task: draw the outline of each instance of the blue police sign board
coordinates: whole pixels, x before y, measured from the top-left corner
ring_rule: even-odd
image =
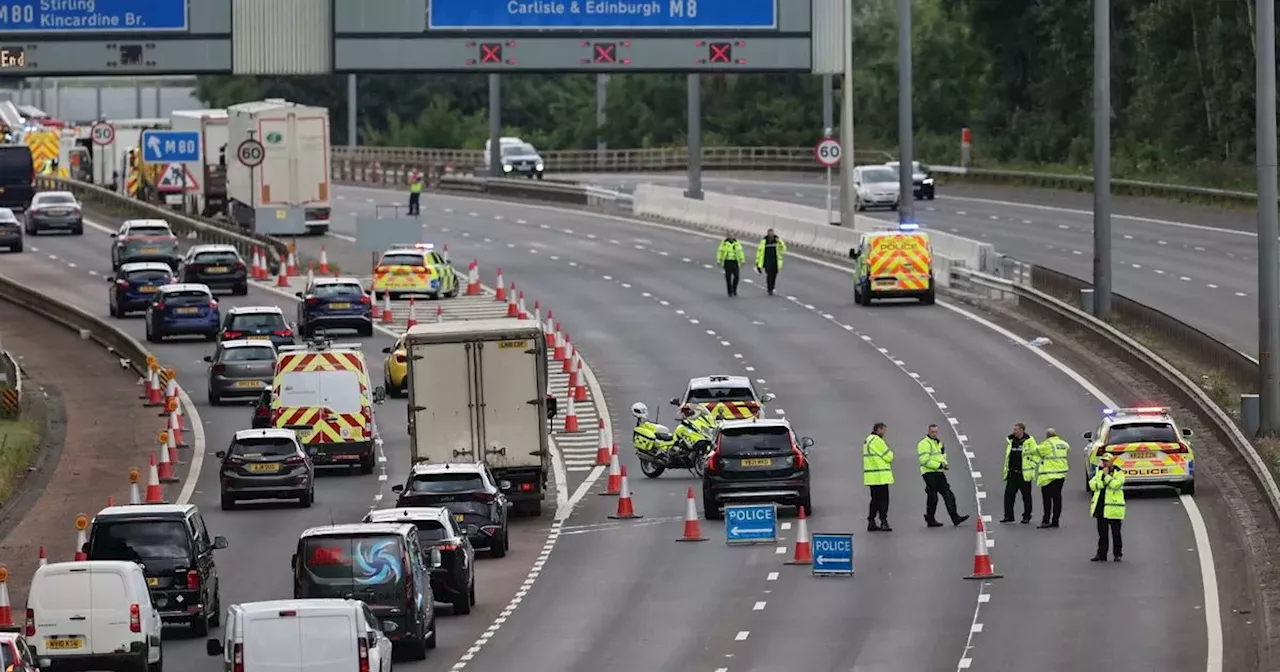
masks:
[[[853,561],[853,535],[849,533],[814,533],[811,538],[813,554],[812,572],[816,575],[850,575],[854,574]]]
[[[523,30],[643,29],[664,30],[770,30],[778,27],[777,0],[431,0],[429,7],[429,29],[436,30],[498,29]]]
[[[15,0],[0,4],[0,34],[17,33],[104,33],[182,31],[188,30],[188,0]]]
[[[741,543],[772,543],[777,541],[777,504],[764,504],[736,505],[725,507],[725,518],[726,540],[728,544]]]
[[[197,131],[172,131],[144,130],[141,136],[141,142],[143,150],[143,161],[147,163],[199,162],[201,155],[201,134]]]

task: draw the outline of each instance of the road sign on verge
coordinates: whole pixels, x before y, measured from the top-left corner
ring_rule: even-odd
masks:
[[[814,150],[815,156],[819,164],[826,167],[833,167],[839,164],[842,154],[842,148],[839,140],[832,138],[824,138],[816,144]]]
[[[853,535],[849,533],[814,533],[811,537],[813,553],[812,571],[814,575],[852,575],[854,571],[853,559],[854,555],[853,546]]]
[[[775,543],[777,539],[777,505],[773,503],[763,504],[731,505],[725,507],[726,544],[736,544]]]
[[[141,141],[143,152],[143,161],[147,163],[194,162],[201,161],[201,134],[197,131],[177,131],[143,130],[141,137]]]
[[[91,137],[94,143],[99,146],[103,146],[110,145],[115,140],[115,128],[111,123],[104,121],[100,121],[91,126]]]
[[[253,139],[249,139],[240,143],[236,150],[236,156],[238,161],[243,165],[247,167],[255,167],[260,165],[264,161],[265,155],[265,148],[261,143]]]
[[[200,191],[200,186],[197,179],[184,163],[171,163],[165,165],[157,181],[157,190],[163,193],[178,193],[183,191],[194,192]]]

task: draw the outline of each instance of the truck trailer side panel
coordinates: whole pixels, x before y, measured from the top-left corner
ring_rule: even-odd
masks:
[[[412,438],[412,460],[436,463],[475,461],[481,458],[475,453],[480,440],[475,411],[475,377],[472,343],[430,343],[426,344],[410,344],[407,350],[411,372],[418,371],[423,375],[410,375],[410,388],[408,430]]]
[[[540,353],[536,338],[510,338],[502,340],[477,343],[480,366],[485,448],[484,460],[494,469],[528,466],[540,460],[543,442],[538,433],[532,430],[541,426],[542,408],[545,398],[536,359]]]

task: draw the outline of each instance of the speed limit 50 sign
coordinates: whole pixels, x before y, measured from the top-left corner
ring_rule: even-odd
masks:
[[[91,128],[90,134],[94,143],[99,146],[104,146],[112,144],[115,138],[115,129],[113,125],[105,121],[101,121],[94,124]]]
[[[833,167],[839,164],[842,154],[842,150],[840,142],[833,138],[824,138],[816,144],[814,150],[815,156],[819,164],[828,167]]]

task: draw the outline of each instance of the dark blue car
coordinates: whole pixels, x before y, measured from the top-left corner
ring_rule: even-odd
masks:
[[[296,344],[292,326],[286,322],[282,309],[276,306],[237,306],[228,310],[218,341],[246,340],[253,341],[270,341],[277,347]]]
[[[365,338],[373,335],[372,307],[371,299],[357,278],[315,278],[305,290],[296,294],[302,300],[298,307],[298,328],[303,338],[312,338],[319,330],[344,329],[353,329]]]
[[[167,285],[160,288],[151,304],[147,307],[145,329],[147,342],[159,342],[170,336],[185,336],[196,335],[205,337],[209,341],[215,341],[220,331],[220,316],[218,304],[208,285],[187,283]]]
[[[123,317],[132,312],[145,311],[159,291],[160,287],[170,284],[174,281],[172,269],[164,262],[136,262],[124,264],[113,276],[106,279],[109,285],[109,309],[111,317]]]

